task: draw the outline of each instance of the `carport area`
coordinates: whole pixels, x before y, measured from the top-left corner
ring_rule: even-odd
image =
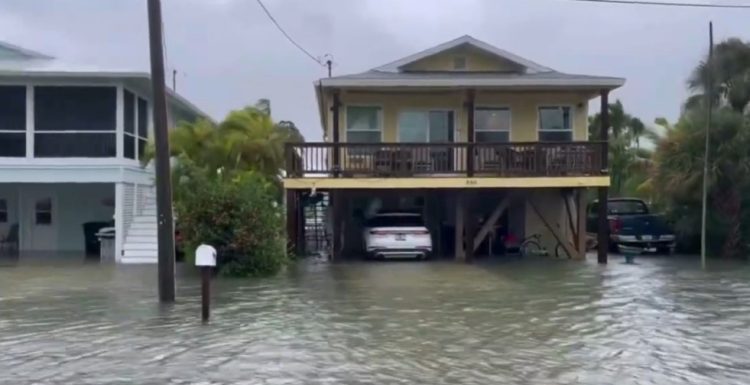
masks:
[[[380,211],[404,211],[420,213],[431,235],[434,258],[470,261],[476,258],[491,258],[506,255],[506,240],[515,239],[517,245],[526,237],[539,234],[540,244],[553,252],[559,243],[571,258],[582,258],[585,253],[585,222],[586,190],[581,188],[502,188],[432,189],[338,189],[313,191],[307,190],[286,190],[287,228],[290,244],[298,255],[315,254],[322,251],[333,260],[361,259],[366,255],[363,234],[366,221]]]
[[[115,188],[113,183],[0,183],[0,256],[19,256],[23,257],[48,256],[59,257],[65,255],[80,257],[90,254],[98,254],[99,245],[94,235],[100,227],[113,226],[115,206]]]

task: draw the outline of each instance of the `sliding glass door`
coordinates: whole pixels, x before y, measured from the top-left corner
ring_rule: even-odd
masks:
[[[398,139],[400,143],[452,143],[454,139],[454,112],[450,110],[406,110],[400,112],[398,124]],[[433,147],[416,147],[411,151],[415,169],[434,172],[453,170],[452,149],[448,146],[443,147],[435,146]]]

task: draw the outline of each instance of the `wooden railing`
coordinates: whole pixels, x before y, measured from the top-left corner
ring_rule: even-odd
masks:
[[[340,177],[418,177],[451,176],[502,177],[583,176],[603,175],[601,158],[602,142],[583,142],[476,143],[286,143],[287,177],[321,176]]]

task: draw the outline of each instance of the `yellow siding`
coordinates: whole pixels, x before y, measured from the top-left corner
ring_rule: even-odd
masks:
[[[346,105],[364,105],[381,106],[383,113],[383,141],[395,143],[398,139],[398,116],[401,111],[412,109],[449,109],[454,111],[456,132],[455,141],[467,141],[467,119],[465,105],[466,91],[436,91],[432,93],[402,93],[390,92],[354,93],[350,92],[341,94],[342,107],[340,117],[340,137],[342,142],[346,142]],[[476,93],[476,107],[501,106],[511,108],[511,141],[515,142],[534,141],[538,140],[538,106],[557,105],[570,106],[573,112],[574,140],[587,140],[588,94],[569,92],[490,92],[486,91]],[[332,116],[329,111],[328,134],[332,132]],[[327,105],[326,110],[330,111],[331,97],[326,97]]]
[[[466,57],[466,64],[467,68],[460,71],[474,71],[479,72],[483,71],[506,72],[518,71],[519,67],[517,64],[482,53],[459,48],[457,49],[448,51],[425,58],[410,65],[403,69],[407,71],[455,71],[454,66],[454,58],[458,56]]]

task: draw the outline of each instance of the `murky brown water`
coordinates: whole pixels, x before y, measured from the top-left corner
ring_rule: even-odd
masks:
[[[211,325],[200,324],[198,276],[181,272],[176,306],[160,307],[156,302],[155,267],[117,267],[67,264],[50,267],[40,264],[0,267],[0,384],[232,384],[632,384],[750,384],[750,269],[745,265],[716,265],[704,273],[693,260],[642,258],[637,266],[623,265],[619,259],[602,268],[594,263],[536,260],[488,264],[418,263],[304,264],[274,279],[216,282],[215,305]]]

